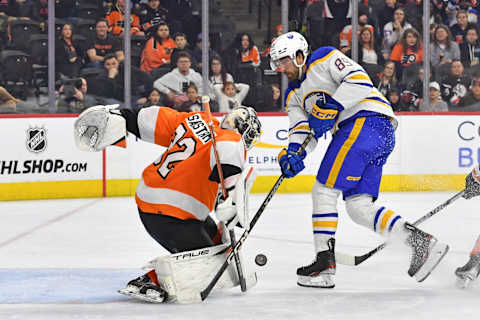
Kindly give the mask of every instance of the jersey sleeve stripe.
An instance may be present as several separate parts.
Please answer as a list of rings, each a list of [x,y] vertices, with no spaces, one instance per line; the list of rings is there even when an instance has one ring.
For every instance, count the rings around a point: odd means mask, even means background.
[[[373,88],[373,84],[369,83],[362,83],[354,82],[346,81],[342,81],[345,83],[356,85],[360,85],[370,87],[368,88]]]
[[[367,97],[367,98],[360,101],[360,103],[365,102],[373,102],[381,105],[388,108],[391,108],[391,104],[386,101],[378,97]]]
[[[348,79],[353,80],[364,80],[371,81],[369,77],[367,75],[361,74],[354,74],[350,76],[349,75]]]
[[[318,58],[314,60],[312,60],[306,72],[307,75],[313,66],[314,67],[317,63],[319,63],[324,62],[328,60],[337,50],[335,50],[335,49],[331,51],[326,55],[320,58]],[[311,57],[314,58],[315,56]]]

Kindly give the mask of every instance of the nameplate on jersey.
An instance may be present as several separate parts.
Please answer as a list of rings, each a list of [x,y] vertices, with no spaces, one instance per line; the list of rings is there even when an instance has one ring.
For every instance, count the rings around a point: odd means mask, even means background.
[[[200,115],[201,114],[193,114],[186,119],[187,124],[197,138],[204,144],[205,144],[211,140],[211,136],[210,132],[206,123]]]

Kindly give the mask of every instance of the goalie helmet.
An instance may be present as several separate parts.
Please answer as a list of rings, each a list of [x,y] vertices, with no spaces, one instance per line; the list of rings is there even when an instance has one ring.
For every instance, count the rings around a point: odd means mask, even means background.
[[[261,133],[261,124],[258,118],[256,111],[250,107],[240,106],[235,108],[229,113],[224,117],[221,123],[221,128],[234,130],[241,134],[247,150],[249,150],[253,146],[255,141],[260,137]]]
[[[308,44],[306,40],[300,33],[292,31],[281,35],[272,42],[270,53],[270,65],[272,70],[276,70],[280,67],[279,60],[285,57],[290,57],[295,65],[300,68],[304,65],[307,60],[308,52]],[[298,65],[296,61],[296,56],[298,51],[301,51],[304,57],[304,61],[302,65]]]

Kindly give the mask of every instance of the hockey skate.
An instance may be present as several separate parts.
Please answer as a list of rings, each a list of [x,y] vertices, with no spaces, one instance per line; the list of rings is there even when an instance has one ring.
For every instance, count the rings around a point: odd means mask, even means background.
[[[440,242],[433,236],[423,231],[408,223],[405,223],[405,229],[410,233],[406,241],[408,245],[412,247],[412,257],[410,267],[408,271],[408,274],[419,282],[424,281],[432,272],[449,250],[449,246]]]
[[[334,288],[335,284],[334,283],[333,276],[336,271],[336,266],[334,250],[335,240],[334,238],[329,238],[328,243],[329,249],[324,251],[318,252],[315,260],[310,265],[301,267],[297,269],[297,274],[298,278],[297,283],[299,286],[320,288]]]
[[[477,279],[480,273],[480,253],[478,254],[471,255],[469,261],[463,266],[456,269],[455,274],[457,277],[457,286],[461,288],[467,288],[470,284],[472,282]]]
[[[119,293],[139,299],[145,301],[153,303],[161,303],[166,300],[168,295],[167,292],[158,286],[146,275],[143,275],[127,283],[126,288],[118,290]]]

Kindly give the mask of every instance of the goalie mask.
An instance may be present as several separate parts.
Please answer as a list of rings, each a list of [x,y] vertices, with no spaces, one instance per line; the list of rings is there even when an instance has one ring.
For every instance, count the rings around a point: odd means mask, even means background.
[[[224,117],[221,123],[221,128],[235,130],[240,134],[241,134],[247,150],[248,150],[253,146],[255,141],[260,137],[261,133],[261,124],[258,118],[256,111],[250,107],[240,106],[235,108],[229,113]]]

